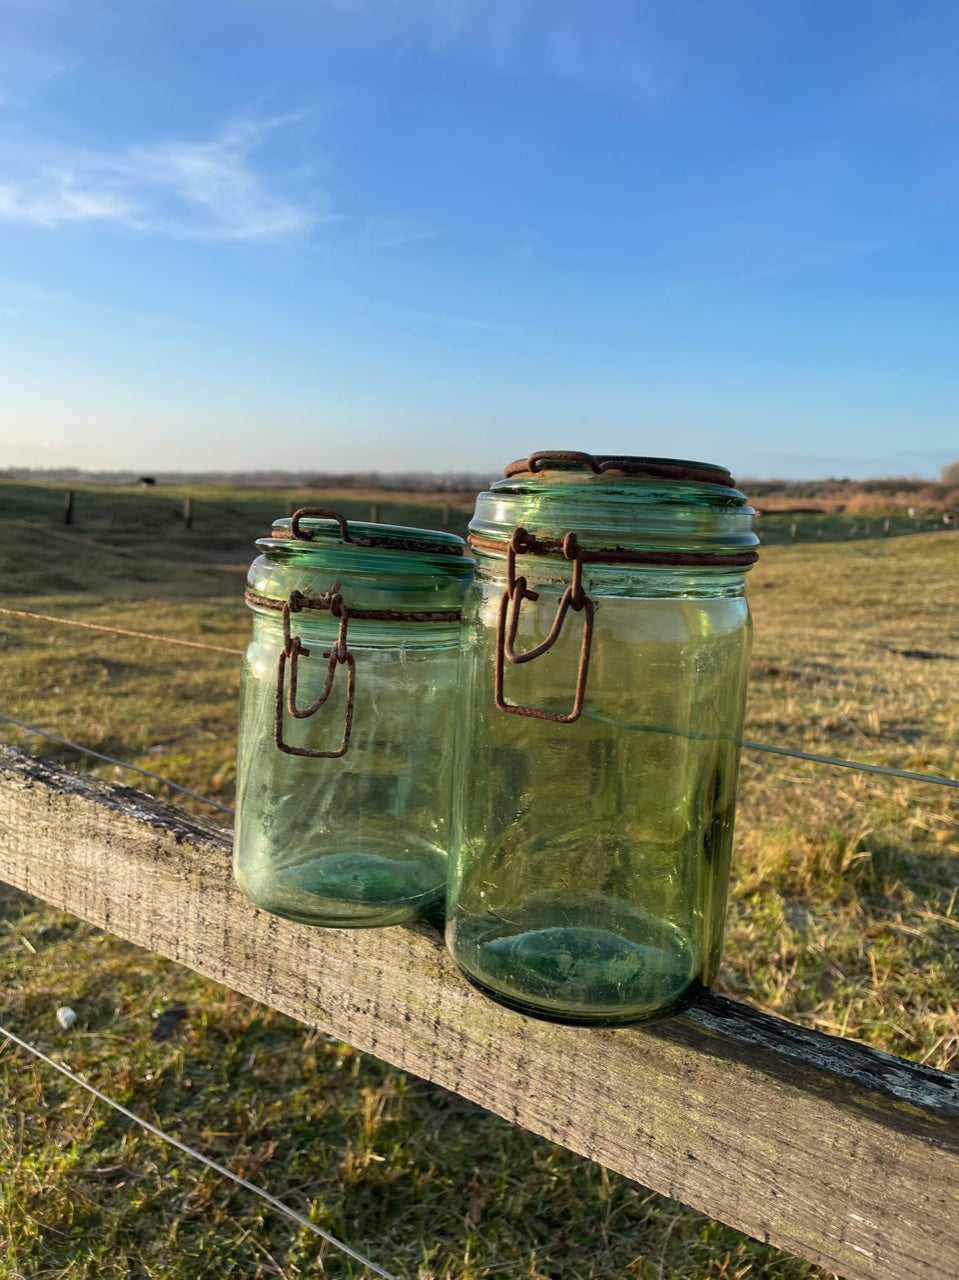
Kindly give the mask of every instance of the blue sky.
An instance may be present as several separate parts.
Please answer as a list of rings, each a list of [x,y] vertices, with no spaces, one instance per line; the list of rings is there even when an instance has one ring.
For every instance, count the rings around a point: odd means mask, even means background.
[[[110,0],[0,0],[0,464],[153,470],[270,468],[490,471],[534,449],[559,447],[701,458],[746,476],[937,474],[959,451],[959,6],[912,0]]]

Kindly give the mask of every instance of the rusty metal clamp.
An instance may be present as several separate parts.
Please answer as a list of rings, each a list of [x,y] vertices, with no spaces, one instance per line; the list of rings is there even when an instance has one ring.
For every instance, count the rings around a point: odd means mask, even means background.
[[[300,591],[293,591],[282,607],[283,643],[278,662],[275,704],[275,744],[279,750],[291,755],[337,759],[345,754],[349,746],[354,707],[355,681],[355,659],[347,648],[348,612],[339,591],[339,584],[335,584],[324,596],[308,600]],[[329,661],[323,688],[308,707],[301,709],[296,706],[299,659],[310,656],[310,651],[291,630],[291,614],[306,607],[328,609],[339,621],[338,636],[335,644],[321,655]],[[345,721],[342,741],[336,750],[327,750],[293,747],[283,740],[283,720],[285,709],[296,719],[308,719],[326,702],[332,692],[337,666],[347,665],[347,679]],[[288,690],[286,676],[287,664],[289,668]]]
[[[595,606],[582,587],[583,555],[574,532],[567,533],[561,543],[562,554],[572,565],[572,581],[561,597],[550,632],[540,644],[522,654],[516,653],[515,642],[523,600],[538,600],[539,593],[528,589],[526,576],[516,576],[516,555],[543,549],[533,536],[521,527],[515,530],[507,550],[507,586],[500,603],[497,626],[494,674],[494,699],[496,707],[505,712],[562,723],[571,723],[579,718],[583,707],[592,638]],[[559,637],[569,609],[584,613],[584,627],[572,711],[564,714],[506,702],[504,694],[504,662],[520,664],[534,660],[549,650]]]

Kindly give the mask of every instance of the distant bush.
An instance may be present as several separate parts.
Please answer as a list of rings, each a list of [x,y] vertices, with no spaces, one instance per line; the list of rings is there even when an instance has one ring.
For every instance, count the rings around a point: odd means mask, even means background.
[[[845,512],[852,514],[879,514],[890,511],[903,504],[899,502],[894,501],[892,496],[884,493],[867,490],[863,490],[850,495],[845,505]]]
[[[921,481],[913,481],[896,488],[877,487],[877,482],[868,481],[851,486],[845,504],[846,512],[852,514],[872,514],[890,512],[912,506],[922,510],[947,508],[953,503],[950,493],[943,485]]]

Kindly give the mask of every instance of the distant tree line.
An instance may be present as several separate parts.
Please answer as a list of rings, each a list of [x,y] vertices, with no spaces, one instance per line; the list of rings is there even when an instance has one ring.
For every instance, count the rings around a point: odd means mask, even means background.
[[[134,486],[216,484],[269,489],[370,490],[434,493],[475,493],[488,487],[497,474],[408,472],[255,471],[155,472],[148,476],[133,472],[84,471],[77,468],[12,468],[0,469],[0,478],[38,482],[88,482]],[[834,510],[870,513],[905,506],[959,509],[959,459],[942,467],[940,483],[914,477],[887,477],[864,480],[836,477],[805,481],[746,479],[738,484],[754,502],[771,499],[780,510],[784,501],[820,503]]]
[[[159,485],[220,484],[239,487],[260,487],[270,489],[377,489],[387,491],[422,492],[476,492],[489,486],[496,474],[414,472],[410,473],[289,471],[191,472],[153,472],[148,475],[132,472],[87,471],[77,468],[10,468],[0,469],[0,478],[41,482],[85,481],[105,484],[150,486]]]
[[[770,502],[775,509],[784,510],[783,502],[809,502],[813,507],[867,514],[907,507],[942,509],[959,509],[959,460],[942,467],[940,482],[914,477],[884,477],[858,481],[845,477],[832,477],[812,481],[752,480],[737,481],[754,503]]]

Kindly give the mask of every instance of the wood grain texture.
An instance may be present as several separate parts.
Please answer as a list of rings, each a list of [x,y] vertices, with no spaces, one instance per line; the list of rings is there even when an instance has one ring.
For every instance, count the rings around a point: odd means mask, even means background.
[[[681,1017],[646,1029],[577,1029],[527,1020],[488,1001],[459,978],[435,931],[425,926],[357,931],[312,929],[271,917],[250,905],[233,885],[229,862],[230,834],[128,788],[97,783],[41,764],[13,750],[0,749],[0,879],[475,1101],[510,1120],[753,1235],[834,1270],[847,1279],[955,1280],[959,1266],[959,1078],[795,1026],[711,994]]]

